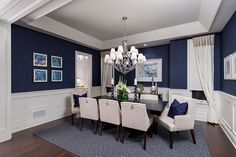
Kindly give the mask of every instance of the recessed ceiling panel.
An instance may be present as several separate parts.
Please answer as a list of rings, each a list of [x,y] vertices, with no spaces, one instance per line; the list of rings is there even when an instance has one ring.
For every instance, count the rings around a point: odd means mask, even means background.
[[[130,35],[163,28],[183,24],[194,21],[198,20],[198,17],[201,4],[201,0],[75,0],[70,3],[59,9],[49,14],[48,16],[78,30],[101,40],[107,40],[117,38],[123,36],[123,24],[121,18],[123,16],[127,16],[128,18],[126,30],[126,35]]]

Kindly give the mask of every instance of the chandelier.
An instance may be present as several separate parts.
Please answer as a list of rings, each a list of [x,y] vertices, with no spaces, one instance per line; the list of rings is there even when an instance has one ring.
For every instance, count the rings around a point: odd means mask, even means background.
[[[135,48],[135,46],[131,46],[130,51],[128,51],[128,48],[127,41],[125,38],[125,29],[127,17],[122,17],[122,19],[124,22],[124,38],[122,41],[122,45],[117,47],[119,48],[117,50],[116,52],[115,48],[111,48],[110,52],[110,56],[109,54],[105,55],[104,61],[105,63],[113,65],[115,68],[115,69],[124,74],[126,74],[134,69],[136,65],[142,63],[146,61],[146,57],[141,53],[138,52],[138,49]]]

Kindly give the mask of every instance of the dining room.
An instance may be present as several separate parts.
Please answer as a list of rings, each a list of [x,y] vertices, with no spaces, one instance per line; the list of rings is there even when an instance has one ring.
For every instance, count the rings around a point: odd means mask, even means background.
[[[176,1],[170,0],[155,0],[147,1],[123,0],[117,1],[111,0],[3,0],[0,3],[0,87],[0,157],[48,157],[52,156],[69,157],[75,156],[88,157],[106,157],[110,156],[119,157],[170,157],[209,157],[236,156],[236,47],[234,43],[236,39],[236,0],[195,1],[183,0]]]

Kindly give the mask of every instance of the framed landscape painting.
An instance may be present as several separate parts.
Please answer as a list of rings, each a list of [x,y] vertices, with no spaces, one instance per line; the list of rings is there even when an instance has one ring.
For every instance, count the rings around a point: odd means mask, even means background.
[[[54,82],[62,82],[63,80],[63,74],[62,70],[52,70],[51,73],[51,81]]]
[[[56,56],[51,56],[51,67],[56,68],[62,68],[62,57]]]
[[[136,75],[137,81],[144,82],[150,82],[152,81],[152,77],[153,77],[155,82],[162,82],[162,59],[151,59],[141,64],[137,64],[136,67]]]
[[[47,70],[41,69],[34,69],[34,73],[33,71],[34,75],[33,78],[33,82],[47,82]]]
[[[45,54],[37,53],[33,53],[33,66],[46,67],[47,67],[47,55]]]

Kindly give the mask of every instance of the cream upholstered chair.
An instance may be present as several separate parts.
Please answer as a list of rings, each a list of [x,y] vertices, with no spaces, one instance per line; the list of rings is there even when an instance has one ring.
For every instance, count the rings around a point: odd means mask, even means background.
[[[148,129],[149,129],[153,122],[153,118],[150,118],[147,113],[146,106],[145,104],[128,102],[121,102],[122,123],[122,143],[124,142],[125,130],[125,128],[129,128],[139,130],[144,132],[144,150],[146,150],[146,137]]]
[[[80,107],[75,107],[75,104],[74,95],[79,95],[81,96],[88,93],[86,92],[82,92],[84,93],[78,92],[74,92],[73,94],[72,92],[71,99],[71,109],[72,117],[71,115],[72,125],[74,125],[74,120],[75,118],[79,118],[80,116]]]
[[[145,99],[150,100],[158,100],[158,95],[154,94],[141,94],[140,98],[141,100]]]
[[[99,99],[99,104],[100,120],[100,135],[102,135],[102,132],[103,122],[108,123],[109,123],[117,125],[117,133],[116,138],[118,141],[119,137],[121,121],[121,116],[120,107],[118,101],[105,99]]]
[[[80,106],[80,111],[81,125],[80,130],[82,130],[83,126],[83,121],[84,119],[88,119],[96,121],[96,129],[95,134],[97,133],[99,120],[99,112],[97,100],[93,98],[89,98],[81,97],[79,98]]]
[[[160,125],[161,125],[168,130],[169,130],[170,144],[170,148],[173,148],[173,132],[177,132],[186,130],[190,130],[194,145],[196,142],[194,132],[195,113],[196,111],[196,102],[194,99],[181,96],[173,95],[170,101],[170,106],[174,99],[175,99],[180,103],[187,102],[188,104],[188,109],[186,115],[179,115],[174,117],[174,119],[168,116],[169,108],[169,106],[167,105],[161,115],[159,119],[159,121]]]

